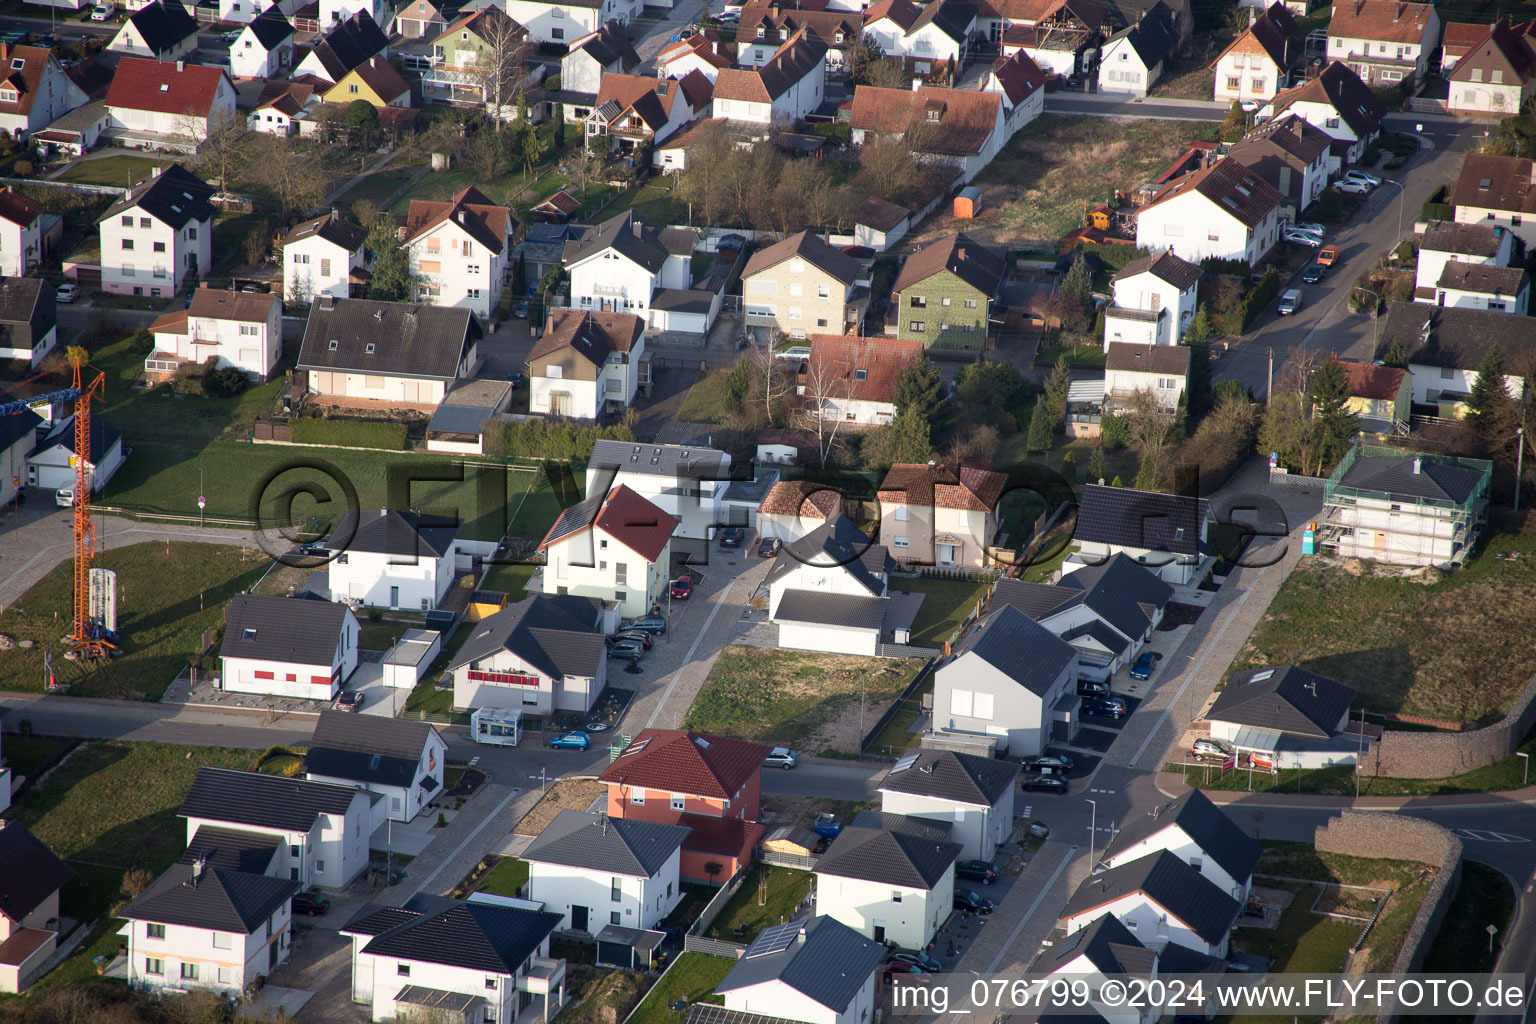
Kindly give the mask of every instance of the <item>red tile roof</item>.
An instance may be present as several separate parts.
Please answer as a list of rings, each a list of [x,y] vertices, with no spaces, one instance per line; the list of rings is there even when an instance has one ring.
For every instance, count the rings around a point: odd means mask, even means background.
[[[1009,104],[1016,107],[1036,91],[1044,87],[1046,80],[1045,74],[1031,57],[1022,49],[1010,57],[998,59],[993,65],[992,72],[1003,95],[1007,97]]]
[[[187,63],[166,62],[125,56],[119,60],[105,99],[107,106],[111,107],[204,117],[208,116],[225,76],[222,69]]]
[[[494,253],[500,253],[515,225],[511,212],[507,207],[497,205],[473,186],[468,186],[446,202],[411,200],[406,217],[406,237],[408,242],[415,240],[450,220],[455,221],[478,242]]]
[[[891,402],[894,395],[896,377],[903,368],[924,354],[921,342],[902,341],[890,338],[828,335],[813,335],[810,340],[809,373],[820,373],[823,366],[842,380],[848,399],[875,402]]]
[[[1395,399],[1406,373],[1403,369],[1358,362],[1339,360],[1339,364],[1345,372],[1350,394],[1355,397],[1377,400]]]
[[[931,464],[894,464],[880,486],[879,500],[913,506],[994,512],[1008,480],[1004,474],[974,467],[961,467],[958,475],[947,466]]]
[[[823,520],[833,517],[840,511],[842,492],[837,488],[807,480],[781,481],[772,486],[759,506],[759,515],[781,515]]]
[[[853,130],[895,134],[905,132],[912,126],[932,127],[932,138],[920,141],[921,151],[943,155],[961,156],[979,154],[996,129],[1000,110],[1000,97],[998,93],[927,86],[909,90],[858,85],[855,90],[850,123]]]
[[[725,69],[720,71],[715,86],[715,97],[730,100],[769,103],[788,92],[791,87],[812,73],[824,62],[827,48],[821,37],[802,27],[782,44],[767,63],[756,69]]]
[[[0,218],[24,227],[33,223],[43,211],[41,204],[15,190],[7,184],[0,192]]]
[[[1250,25],[1208,66],[1215,69],[1222,58],[1229,52],[1262,52],[1283,70],[1289,66],[1292,47],[1290,41],[1295,25],[1294,18],[1283,4],[1276,2]]]
[[[645,788],[723,800],[734,799],[737,791],[760,772],[762,759],[772,750],[766,745],[687,730],[644,729],[598,778],[605,783]]]
[[[1445,22],[1442,26],[1442,49],[1446,56],[1458,57],[1464,54],[1481,42],[1488,33],[1490,26],[1483,24],[1452,22]]]
[[[1406,3],[1395,0],[1336,0],[1332,7],[1332,16],[1328,26],[1329,38],[1357,39],[1391,43],[1422,43],[1434,12],[1432,4]]]
[[[1212,203],[1250,228],[1260,223],[1284,198],[1275,187],[1260,177],[1239,160],[1227,157],[1203,170],[1195,172],[1176,182],[1158,197],[1155,202],[1144,207],[1138,214],[1175,198],[1197,192]]]
[[[659,558],[680,521],[625,485],[621,484],[611,489],[593,525],[653,563]]]
[[[0,65],[8,69],[6,84],[17,92],[18,100],[11,102],[0,102],[0,113],[7,113],[25,115],[29,113],[40,90],[45,72],[53,52],[44,47],[0,45]],[[16,60],[22,60],[23,66],[19,69],[11,69]]]
[[[696,813],[682,813],[676,823],[690,827],[690,832],[683,842],[683,849],[690,852],[742,858],[749,858],[763,838],[764,828],[760,823],[737,818],[728,818]]]

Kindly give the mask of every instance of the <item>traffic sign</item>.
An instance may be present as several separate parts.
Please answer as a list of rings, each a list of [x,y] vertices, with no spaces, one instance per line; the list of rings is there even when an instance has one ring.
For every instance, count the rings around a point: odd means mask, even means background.
[[[205,509],[206,505],[206,499],[204,496],[200,496],[197,500],[198,507],[201,509]]]

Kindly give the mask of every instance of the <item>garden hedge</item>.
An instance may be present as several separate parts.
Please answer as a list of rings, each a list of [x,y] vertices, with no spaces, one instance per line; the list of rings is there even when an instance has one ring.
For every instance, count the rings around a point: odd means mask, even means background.
[[[386,422],[309,418],[291,420],[292,442],[299,443],[399,451],[406,450],[407,429],[403,424]]]

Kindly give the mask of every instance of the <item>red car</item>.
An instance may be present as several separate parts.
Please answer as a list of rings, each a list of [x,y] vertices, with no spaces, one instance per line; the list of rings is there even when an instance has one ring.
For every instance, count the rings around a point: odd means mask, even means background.
[[[693,579],[687,575],[672,581],[670,588],[670,594],[673,600],[687,600],[691,595],[693,587]]]

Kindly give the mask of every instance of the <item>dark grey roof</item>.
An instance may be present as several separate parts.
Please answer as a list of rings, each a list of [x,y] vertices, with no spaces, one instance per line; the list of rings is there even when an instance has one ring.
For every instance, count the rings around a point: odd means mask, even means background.
[[[1345,487],[1384,492],[1397,496],[1462,504],[1474,494],[1489,474],[1489,470],[1449,464],[1433,460],[1431,455],[1411,457],[1406,451],[1402,457],[1359,456],[1341,478],[1339,483]]]
[[[1239,672],[1231,677],[1206,714],[1206,718],[1252,727],[1325,739],[1331,736],[1354,701],[1356,690],[1291,664]]]
[[[202,858],[209,867],[222,870],[258,874],[267,874],[282,842],[282,837],[269,833],[263,833],[205,825],[198,828],[179,863],[189,865]]]
[[[346,606],[332,603],[320,604],[310,601],[294,601],[285,597],[238,594],[226,606],[224,634],[220,649],[221,658],[246,658],[331,667],[338,659],[342,632],[351,612]]]
[[[297,364],[299,370],[346,371],[376,375],[454,381],[469,347],[483,336],[479,322],[469,309],[408,303],[322,297],[312,305]]]
[[[275,5],[268,8],[250,22],[249,27],[256,40],[269,52],[294,35],[293,27]]]
[[[366,243],[367,232],[362,227],[343,218],[333,211],[318,218],[295,225],[284,239],[284,246],[316,235],[353,253]]]
[[[1460,255],[1493,257],[1497,255],[1508,229],[1488,223],[1461,223],[1446,221],[1429,221],[1420,241],[1420,251],[1427,250],[1450,252]]]
[[[1066,607],[1075,605],[1081,601],[1082,594],[1053,584],[1034,582],[1009,577],[1005,577],[998,580],[992,593],[990,607],[994,609],[1003,604],[1014,607],[1030,619],[1038,620]]]
[[[1446,307],[1414,302],[1391,303],[1377,346],[1377,358],[1389,350],[1394,342],[1400,342],[1411,364],[1474,371],[1478,370],[1490,348],[1497,343],[1503,356],[1506,367],[1519,366],[1536,348],[1536,318],[1515,316],[1495,311]]]
[[[798,826],[779,826],[767,832],[762,841],[763,843],[774,842],[788,842],[810,851],[814,851],[821,838],[809,829]],[[878,812],[865,812],[856,813],[855,824],[859,814],[878,814]]]
[[[715,293],[702,289],[682,289],[671,288],[657,290],[651,300],[652,308],[681,313],[706,313],[712,307],[715,297]]]
[[[910,835],[866,828],[851,827],[843,829],[817,863],[816,873],[883,883],[915,889],[932,889],[944,876],[963,849],[962,844],[925,839]]]
[[[889,597],[850,595],[798,589],[785,590],[774,613],[775,621],[818,623],[860,629],[882,629],[889,603]]]
[[[91,446],[90,461],[92,465],[99,465],[110,451],[121,439],[120,431],[92,410],[90,414],[91,428]],[[61,446],[73,454],[76,438],[73,414],[64,419],[54,421],[47,433],[29,452],[30,459],[57,446]]]
[[[396,786],[409,786],[429,738],[437,730],[427,723],[328,710],[320,713],[304,764],[307,771],[313,774],[367,783]]]
[[[601,510],[608,494],[599,493],[564,509],[547,535],[546,543],[552,538],[557,540],[585,530],[592,526]]]
[[[1171,11],[1162,0],[1157,0],[1136,24],[1121,30],[1110,37],[1110,42],[1124,37],[1146,68],[1153,69],[1163,62],[1173,51],[1178,42],[1178,34]]]
[[[385,509],[376,510],[345,511],[327,542],[338,552],[356,551],[400,556],[437,559],[448,553],[458,532],[458,522],[445,517]]]
[[[764,582],[770,584],[804,564],[823,567],[843,566],[870,595],[879,596],[885,593],[885,585],[878,576],[887,571],[890,560],[887,547],[874,543],[844,515],[839,514],[802,537],[783,545]]]
[[[42,417],[30,409],[24,409],[18,412],[7,415],[0,415],[0,453],[6,452],[12,447],[22,443],[26,444],[28,451],[32,449],[35,440],[37,428],[43,423]],[[13,401],[13,396],[0,387],[0,402]]]
[[[135,28],[151,51],[156,55],[167,54],[175,50],[187,37],[197,34],[197,22],[178,0],[155,0],[129,15],[128,20]]]
[[[598,812],[564,810],[547,826],[522,855],[525,860],[538,863],[550,863],[600,872],[648,878],[654,876],[682,846],[690,831],[687,826],[666,824],[635,819],[613,818]]]
[[[533,595],[475,623],[471,633],[450,665],[450,670],[488,659],[504,649],[552,679],[568,676],[595,677],[606,656],[604,635],[595,627],[598,605],[593,599],[568,595]]]
[[[345,21],[336,24],[325,36],[314,43],[312,51],[333,83],[339,83],[344,76],[387,48],[388,39],[366,10],[360,10]]]
[[[1080,500],[1074,537],[1077,541],[1109,544],[1189,555],[1198,555],[1202,528],[1209,514],[1208,500],[1127,488],[1091,484],[1085,486]]]
[[[1064,589],[1080,591],[1082,604],[1127,637],[1134,639],[1146,635],[1158,610],[1166,606],[1173,596],[1173,588],[1154,573],[1122,553],[1117,553],[1104,564],[1086,566],[1063,576],[1059,585]]]
[[[830,917],[819,916],[804,921],[788,947],[777,952],[762,952],[754,955],[752,947],[731,969],[714,991],[722,993],[776,980],[791,988],[818,1004],[840,1014],[845,1011],[887,954],[885,945],[867,939],[844,924]]]
[[[1235,879],[1242,881],[1250,876],[1262,853],[1260,846],[1230,818],[1199,790],[1190,790],[1180,797],[1145,814],[1134,815],[1125,821],[1104,853],[1103,860],[1113,859],[1168,828],[1177,827],[1209,857]]]
[[[167,167],[157,175],[145,179],[133,187],[127,195],[112,205],[98,221],[98,225],[129,210],[141,210],[171,227],[179,230],[192,220],[202,221],[211,219],[214,211],[209,201],[216,189],[176,164]]]
[[[976,806],[990,806],[1010,791],[1019,770],[1019,764],[950,751],[925,749],[902,758],[886,774],[877,788],[883,792],[896,792],[941,799]]]
[[[963,42],[974,23],[977,9],[967,0],[935,0],[923,7],[921,12],[905,32],[910,37],[930,22],[952,40]]]
[[[1055,947],[1051,965],[1053,970],[1058,970],[1079,957],[1086,957],[1102,974],[1114,976],[1123,974],[1150,979],[1157,962],[1157,954],[1143,946],[1124,924],[1111,914],[1106,914],[1085,928],[1059,941]]]
[[[18,820],[0,821],[0,912],[13,921],[21,921],[71,878],[76,873]]]
[[[249,935],[256,931],[301,888],[299,881],[207,867],[197,876],[193,865],[178,864],[171,867],[119,913],[122,918]]]
[[[845,285],[851,285],[863,276],[858,262],[841,250],[832,246],[816,233],[807,230],[759,250],[751,257],[741,275],[745,279],[776,266],[793,257],[803,260],[818,268]]]
[[[436,1010],[440,1015],[458,1014],[464,1016],[460,1019],[474,1019],[467,1015],[485,1000],[479,993],[472,995],[414,985],[405,985],[395,995],[395,1004],[423,1007],[429,1016]]]
[[[588,463],[588,471],[612,469],[625,473],[636,473],[682,479],[710,481],[726,479],[729,471],[724,452],[708,447],[648,444],[611,440],[597,440]]]
[[[630,210],[591,227],[579,238],[566,243],[561,260],[568,266],[610,248],[654,274],[661,270],[669,254],[654,225],[642,215]]]
[[[953,829],[953,822],[937,820],[873,810],[861,810],[856,812],[850,824],[853,827],[882,830],[909,835],[922,839],[943,841],[948,839]]]
[[[1211,945],[1219,945],[1230,930],[1241,908],[1238,902],[1172,853],[1161,851],[1088,877],[1079,885],[1062,913],[1062,919],[1080,916],[1133,893],[1140,892]]]
[[[1095,642],[1111,655],[1117,657],[1129,648],[1131,641],[1101,620],[1095,618],[1086,623],[1072,627],[1060,634],[1061,638],[1070,644],[1077,640],[1085,637]]]
[[[342,929],[342,933],[374,936],[362,949],[367,954],[503,974],[514,974],[561,922],[563,915],[491,904],[417,896],[400,908],[367,907]]]
[[[48,282],[39,278],[0,277],[0,328],[25,324],[31,328],[34,341],[56,326],[57,320],[55,289],[48,287]]]
[[[344,816],[359,792],[351,787],[263,773],[202,766],[178,812],[181,816],[255,827],[301,832],[311,830],[319,813]]]
[[[1077,655],[1073,648],[1050,631],[1011,606],[1005,605],[982,617],[955,647],[950,664],[968,654],[974,654],[1034,694],[1043,696]]]
[[[1170,941],[1158,953],[1158,976],[1166,978],[1173,976],[1182,976],[1187,978],[1193,975],[1218,975],[1227,973],[1227,963],[1224,958],[1211,956]]]
[[[1169,249],[1157,255],[1143,257],[1130,261],[1111,279],[1117,282],[1139,274],[1148,272],[1185,292],[1198,284],[1202,273],[1200,266],[1181,259]]]
[[[425,915],[441,913],[453,907],[458,901],[430,894],[418,893],[401,905],[392,906],[370,903],[359,908],[340,929],[340,933],[370,936],[378,936]]]

